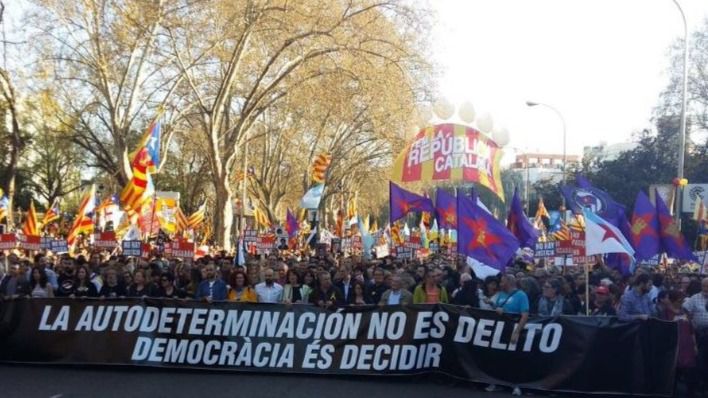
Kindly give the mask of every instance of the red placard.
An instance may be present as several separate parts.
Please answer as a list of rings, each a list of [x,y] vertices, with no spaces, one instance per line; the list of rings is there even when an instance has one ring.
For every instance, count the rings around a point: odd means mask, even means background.
[[[106,248],[113,249],[118,246],[118,243],[115,234],[112,230],[108,232],[103,232],[94,234],[94,247],[99,248]]]
[[[39,251],[41,248],[41,237],[37,235],[20,235],[18,240],[19,242],[19,248],[32,251]]]
[[[171,248],[172,254],[171,256],[175,258],[189,259],[193,259],[195,255],[194,243],[192,242],[180,240],[176,240],[172,242]]]
[[[12,234],[0,234],[0,250],[10,250],[15,248],[17,244],[17,240],[16,236],[13,232]]]

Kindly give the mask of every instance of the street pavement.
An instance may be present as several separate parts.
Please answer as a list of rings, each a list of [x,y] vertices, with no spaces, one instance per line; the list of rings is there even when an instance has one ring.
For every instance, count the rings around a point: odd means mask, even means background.
[[[151,368],[91,367],[66,367],[39,365],[18,365],[0,364],[0,398],[75,398],[148,397],[152,398],[205,397],[211,398],[228,397],[242,397],[263,398],[274,397],[295,398],[299,397],[354,398],[432,398],[441,397],[490,398],[511,397],[510,391],[491,393],[483,392],[483,386],[455,380],[439,375],[432,375],[409,377],[370,377],[298,375],[177,370],[167,370]]]

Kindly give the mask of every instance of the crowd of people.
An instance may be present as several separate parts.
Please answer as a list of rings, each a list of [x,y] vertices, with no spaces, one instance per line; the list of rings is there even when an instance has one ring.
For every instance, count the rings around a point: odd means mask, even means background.
[[[638,268],[634,275],[628,276],[606,266],[599,258],[586,277],[583,267],[552,267],[518,261],[499,275],[479,279],[462,258],[434,256],[426,260],[401,261],[394,258],[366,261],[356,256],[310,257],[276,251],[265,258],[249,258],[244,266],[235,265],[233,257],[221,251],[191,262],[163,258],[158,255],[150,260],[99,253],[89,253],[75,257],[40,254],[30,258],[14,253],[8,255],[0,254],[0,264],[7,265],[0,281],[0,297],[5,300],[20,297],[45,298],[51,297],[94,298],[150,297],[255,303],[305,304],[330,309],[346,306],[375,305],[395,305],[447,303],[520,315],[520,322],[513,332],[512,341],[517,340],[530,314],[545,316],[574,315],[615,316],[624,321],[645,320],[651,317],[677,322],[679,326],[679,378],[687,383],[689,394],[701,390],[708,379],[708,279],[674,265],[660,270],[653,268]],[[514,388],[514,395],[522,394],[518,388]]]

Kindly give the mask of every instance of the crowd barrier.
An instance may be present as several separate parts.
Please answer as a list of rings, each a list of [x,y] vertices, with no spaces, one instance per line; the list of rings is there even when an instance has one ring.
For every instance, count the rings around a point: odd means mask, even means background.
[[[218,302],[213,303],[166,299],[18,299],[0,303],[0,361],[16,363],[87,364],[122,365],[268,372],[352,375],[400,375],[439,372],[468,381],[512,385],[540,390],[611,394],[673,395],[678,333],[676,324],[654,319],[629,323],[610,317],[531,317],[516,343],[511,341],[511,335],[518,318],[489,311],[449,305],[424,305],[373,307],[352,307],[331,311],[312,306]]]

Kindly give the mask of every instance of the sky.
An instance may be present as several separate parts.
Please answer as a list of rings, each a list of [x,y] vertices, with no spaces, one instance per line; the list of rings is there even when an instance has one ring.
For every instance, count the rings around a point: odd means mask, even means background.
[[[581,155],[583,146],[630,141],[632,133],[649,127],[652,110],[658,102],[658,96],[668,82],[668,49],[672,42],[683,35],[681,16],[673,0],[432,0],[430,5],[436,14],[430,41],[439,95],[456,104],[470,100],[478,115],[489,111],[496,125],[509,129],[510,141],[507,147],[522,152],[562,153],[562,127],[559,117],[550,109],[538,106],[531,108],[524,105],[527,100],[545,103],[557,108],[567,122],[567,153]],[[689,31],[695,29],[708,15],[708,0],[679,0],[688,20]]]

